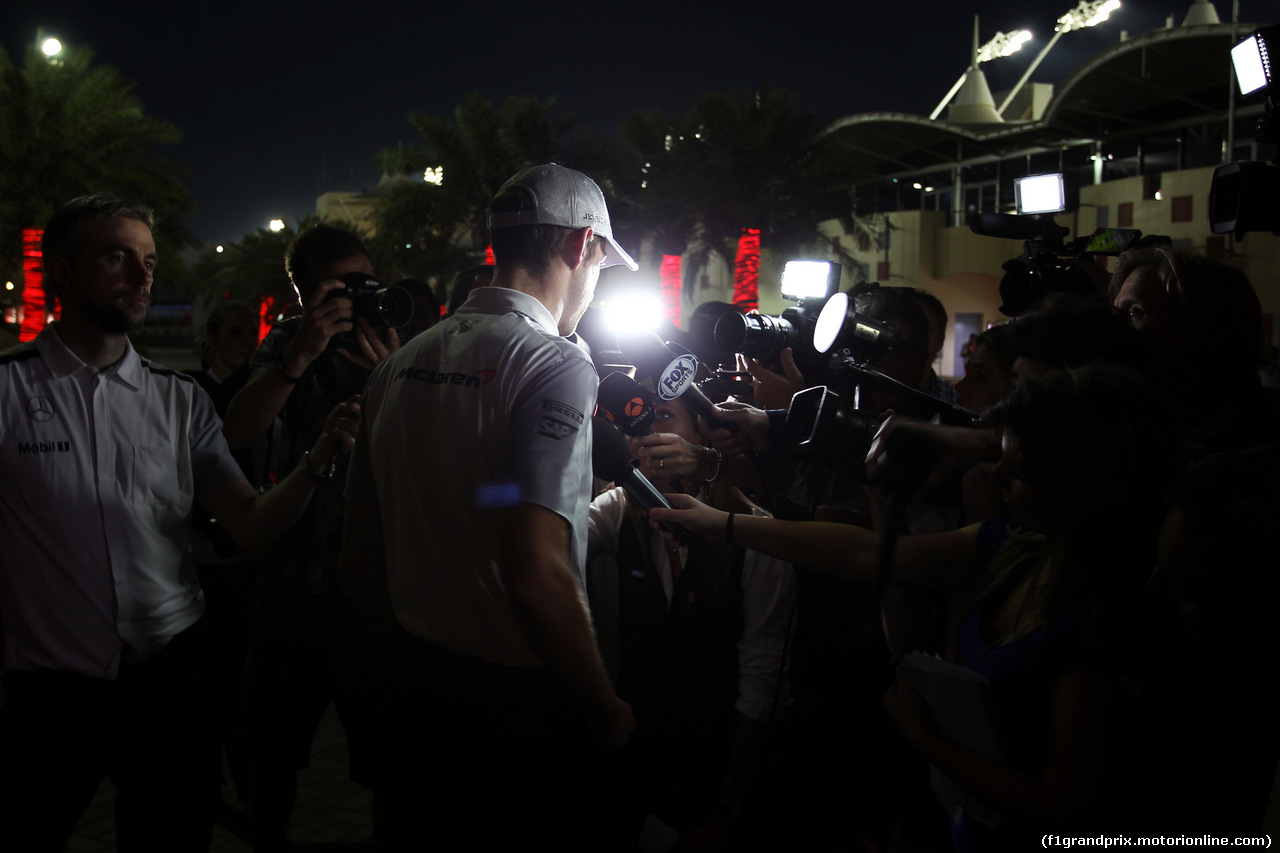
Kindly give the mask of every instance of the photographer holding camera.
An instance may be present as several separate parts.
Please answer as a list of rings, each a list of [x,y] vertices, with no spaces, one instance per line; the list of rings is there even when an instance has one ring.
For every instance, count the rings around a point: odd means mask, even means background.
[[[353,778],[366,782],[369,771],[364,727],[352,726],[356,697],[370,690],[348,688],[348,682],[361,670],[362,642],[338,615],[340,608],[334,569],[340,548],[345,470],[332,465],[315,476],[321,481],[306,514],[284,537],[259,577],[252,641],[254,650],[246,680],[245,735],[250,752],[253,835],[257,849],[282,849],[296,786],[296,771],[309,765],[311,739],[329,701],[338,701],[351,749]],[[371,369],[400,348],[397,332],[388,326],[384,336],[358,310],[351,297],[368,301],[377,280],[362,241],[343,229],[321,224],[301,230],[289,247],[284,262],[305,312],[273,326],[251,361],[253,377],[231,402],[222,427],[232,448],[244,446],[268,431],[278,416],[282,425],[280,447],[270,449],[276,470],[288,470],[302,458],[334,403],[362,394]]]

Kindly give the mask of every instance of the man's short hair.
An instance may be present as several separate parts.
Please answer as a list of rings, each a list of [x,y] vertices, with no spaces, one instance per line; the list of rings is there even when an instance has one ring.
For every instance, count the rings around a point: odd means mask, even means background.
[[[1176,323],[1194,325],[1202,357],[1218,367],[1247,372],[1256,370],[1262,363],[1264,355],[1260,301],[1250,281],[1241,270],[1227,263],[1188,251],[1155,246],[1126,253],[1119,259],[1110,282],[1109,297],[1113,303],[1125,281],[1141,268],[1150,267],[1168,295]]]
[[[53,256],[71,258],[76,250],[76,236],[81,225],[88,221],[107,218],[122,217],[139,220],[153,230],[156,223],[154,211],[144,204],[106,193],[77,197],[64,204],[47,222],[42,239],[42,256],[47,257]]]
[[[855,311],[882,322],[891,322],[895,323],[894,348],[908,351],[927,363],[929,359],[929,330],[928,319],[914,297],[913,289],[900,287],[877,287],[860,292],[854,299]]]
[[[920,288],[910,288],[910,291],[917,304],[923,305],[927,305],[934,313],[939,322],[939,327],[944,330],[948,323],[949,317],[948,313],[943,304],[935,295],[928,291]]]
[[[491,230],[491,244],[497,266],[521,266],[536,276],[547,272],[553,259],[558,257],[569,237],[577,229],[553,225],[523,225]],[[521,212],[535,209],[533,200],[526,189],[516,186],[505,189],[493,199],[490,209],[492,213]],[[603,242],[602,237],[594,236],[591,243],[592,247]]]
[[[336,263],[358,255],[368,257],[368,253],[362,241],[355,235],[347,230],[323,223],[319,223],[308,227],[299,232],[290,243],[285,254],[285,269],[304,302],[321,282],[322,271]]]

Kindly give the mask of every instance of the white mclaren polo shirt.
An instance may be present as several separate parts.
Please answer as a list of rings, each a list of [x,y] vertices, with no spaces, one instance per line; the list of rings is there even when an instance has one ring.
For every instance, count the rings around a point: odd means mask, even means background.
[[[222,486],[243,476],[229,452],[210,399],[191,378],[140,358],[130,345],[121,361],[101,371],[86,365],[59,339],[55,325],[45,329],[34,341],[0,353],[0,622],[5,670],[57,670],[110,679],[116,675],[122,657],[143,661],[200,618],[204,608],[186,536],[195,491]]]
[[[551,313],[533,296],[506,288],[488,287],[475,290],[458,313],[417,337],[373,371],[363,401],[363,427],[377,496],[347,494],[348,502],[376,497],[382,517],[391,597],[397,617],[409,632],[463,654],[508,666],[542,667],[515,617],[496,564],[497,544],[508,532],[496,526],[495,508],[530,502],[550,509],[571,525],[569,564],[582,578],[591,482],[591,418],[598,378],[584,351],[558,334]]]

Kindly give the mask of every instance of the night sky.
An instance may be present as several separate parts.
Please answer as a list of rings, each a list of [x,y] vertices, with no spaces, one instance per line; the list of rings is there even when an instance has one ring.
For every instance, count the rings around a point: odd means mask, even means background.
[[[196,209],[187,226],[205,241],[226,242],[279,216],[291,220],[314,210],[315,198],[324,191],[371,188],[380,177],[372,159],[377,150],[418,139],[406,116],[413,110],[447,117],[471,90],[499,103],[511,94],[557,98],[557,111],[574,115],[580,124],[612,130],[635,108],[688,108],[703,94],[766,85],[794,92],[799,106],[827,120],[871,110],[928,114],[965,69],[971,49],[973,14],[981,8],[981,42],[1004,30],[1030,29],[1036,38],[1017,55],[983,64],[993,91],[1011,86],[1052,34],[1054,19],[1077,2],[914,0],[787,3],[617,2],[611,4],[476,2],[442,3],[219,2],[0,0],[0,45],[18,60],[41,28],[70,45],[87,46],[133,82],[148,114],[171,121],[185,132],[181,144],[157,151],[189,170]],[[1065,35],[1032,79],[1060,83],[1080,62],[1118,41],[1122,29],[1135,36],[1161,26],[1171,12],[1180,24],[1191,0],[1129,0],[1105,25]],[[1268,23],[1280,20],[1280,0],[1242,1],[1241,20]],[[1216,0],[1220,17],[1230,20],[1230,2]]]

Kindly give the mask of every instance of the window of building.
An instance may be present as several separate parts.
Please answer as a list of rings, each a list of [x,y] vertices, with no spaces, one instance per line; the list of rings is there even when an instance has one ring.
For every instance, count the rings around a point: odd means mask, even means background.
[[[1193,203],[1193,197],[1189,195],[1174,197],[1171,204],[1171,222],[1190,222],[1192,219]]]

